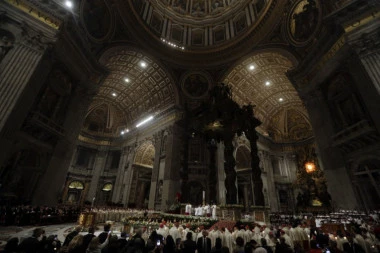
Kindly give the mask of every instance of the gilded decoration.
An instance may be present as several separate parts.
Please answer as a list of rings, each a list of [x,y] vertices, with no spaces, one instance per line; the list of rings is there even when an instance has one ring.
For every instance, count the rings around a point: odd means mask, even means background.
[[[62,24],[62,20],[61,17],[57,17],[55,14],[58,12],[56,10],[54,14],[52,12],[48,13],[47,9],[49,5],[44,6],[44,4],[37,6],[27,1],[6,0],[6,3],[7,2],[23,12],[45,24],[56,30],[58,30],[61,24]]]
[[[182,78],[182,82],[181,86],[183,91],[188,97],[193,98],[201,98],[208,94],[207,93],[211,84],[211,77],[207,74],[203,72],[193,72],[185,74]]]
[[[297,45],[303,45],[307,43],[312,39],[321,23],[322,13],[319,1],[313,0],[300,0],[295,3],[288,16],[287,28],[289,36],[292,42]]]
[[[161,111],[176,104],[177,97],[176,95],[177,91],[173,81],[166,71],[153,59],[138,52],[127,49],[124,47],[115,47],[105,52],[99,61],[109,69],[110,73],[105,79],[94,99],[94,103],[103,101],[117,106],[124,115],[126,122],[133,124],[140,120],[141,115],[153,114]],[[147,65],[144,67],[140,66],[143,61]]]
[[[286,76],[286,72],[293,68],[293,63],[290,59],[279,53],[271,52],[264,52],[256,54],[245,59],[233,68],[223,81],[232,87],[232,97],[241,106],[250,103],[254,105],[255,116],[264,123],[256,130],[265,135],[269,135],[268,129],[271,132],[275,131],[276,136],[283,136],[281,118],[279,113],[284,111],[284,108],[300,108],[305,116],[307,113],[303,106],[297,92]],[[248,69],[252,64],[255,68],[252,70]]]
[[[153,168],[153,164],[155,155],[155,149],[151,141],[147,141],[145,142],[139,146],[136,152],[135,158],[134,160],[134,164],[140,165],[146,167]]]

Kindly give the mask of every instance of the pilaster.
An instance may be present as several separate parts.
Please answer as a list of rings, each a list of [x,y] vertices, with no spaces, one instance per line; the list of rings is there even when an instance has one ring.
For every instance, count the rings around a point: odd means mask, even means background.
[[[221,205],[226,205],[226,194],[225,179],[224,160],[224,146],[223,142],[218,142],[217,145],[217,149],[216,153],[217,159],[217,176],[218,200],[218,204]]]
[[[162,143],[163,139],[163,135],[164,133],[162,131],[158,131],[160,132],[154,134],[154,139],[155,155],[152,173],[150,190],[148,208],[150,209],[154,209],[156,201],[157,193],[159,191],[158,186],[159,174],[160,168],[160,164],[162,145],[166,143]]]
[[[126,171],[128,163],[128,159],[129,149],[126,147],[125,146],[122,150],[122,152],[121,156],[118,170],[114,187],[113,189],[112,202],[117,203],[121,203],[122,201],[122,194],[124,177],[125,173],[124,172]]]

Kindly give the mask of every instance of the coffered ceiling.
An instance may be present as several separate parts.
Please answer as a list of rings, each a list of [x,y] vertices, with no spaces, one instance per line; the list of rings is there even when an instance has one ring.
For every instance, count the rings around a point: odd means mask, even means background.
[[[297,92],[286,76],[287,71],[294,67],[291,60],[285,56],[273,50],[256,54],[238,62],[226,76],[224,82],[232,87],[232,95],[234,100],[241,105],[250,103],[255,105],[254,112],[257,118],[261,120],[263,124],[259,127],[259,131],[266,136],[270,136],[279,141],[303,139],[312,136],[311,127],[306,110]],[[303,134],[291,132],[290,128],[303,128],[307,133]],[[303,119],[301,123],[294,122],[294,118]],[[298,126],[302,123],[302,127]]]
[[[131,127],[138,121],[149,115],[154,115],[177,103],[178,99],[177,91],[174,83],[168,73],[158,62],[142,53],[123,47],[114,47],[103,54],[100,61],[109,70],[109,74],[103,81],[97,94],[94,98],[91,108],[97,107],[97,105],[108,104],[118,116],[124,118],[116,122],[124,122],[123,126],[117,126],[126,128]],[[111,113],[113,111],[107,110]]]

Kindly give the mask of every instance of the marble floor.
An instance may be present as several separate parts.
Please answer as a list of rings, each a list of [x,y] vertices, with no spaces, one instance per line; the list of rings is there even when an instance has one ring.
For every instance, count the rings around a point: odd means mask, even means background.
[[[23,240],[23,239],[31,236],[33,231],[37,227],[26,226],[28,227],[5,226],[0,226],[0,248],[1,250],[9,239],[15,237],[19,238],[19,241]],[[45,231],[46,236],[53,235],[57,235],[58,239],[63,243],[67,234],[71,232],[77,225],[76,223],[68,223],[64,224],[41,226]],[[120,236],[120,232],[124,226],[120,223],[120,224],[115,223],[112,227],[113,234]],[[103,231],[103,225],[99,225],[96,229],[95,235],[97,235]],[[88,232],[80,232],[84,235]]]

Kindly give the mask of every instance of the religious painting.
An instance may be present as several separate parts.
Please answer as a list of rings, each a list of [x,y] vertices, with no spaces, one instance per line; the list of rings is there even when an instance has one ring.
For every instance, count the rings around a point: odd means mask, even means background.
[[[81,5],[82,21],[87,31],[94,39],[99,40],[103,39],[107,36],[111,29],[112,22],[112,18],[110,10],[105,0],[84,0]]]
[[[312,36],[316,30],[320,22],[321,10],[318,1],[314,0],[301,0],[296,3],[292,9],[290,13],[289,18],[288,27],[291,38],[294,42],[305,42],[309,40]]]
[[[209,80],[205,74],[201,72],[195,72],[197,73],[193,73],[186,75],[184,79],[183,78],[182,88],[186,95],[187,95],[193,98],[199,98],[203,96],[207,93],[209,86]]]

